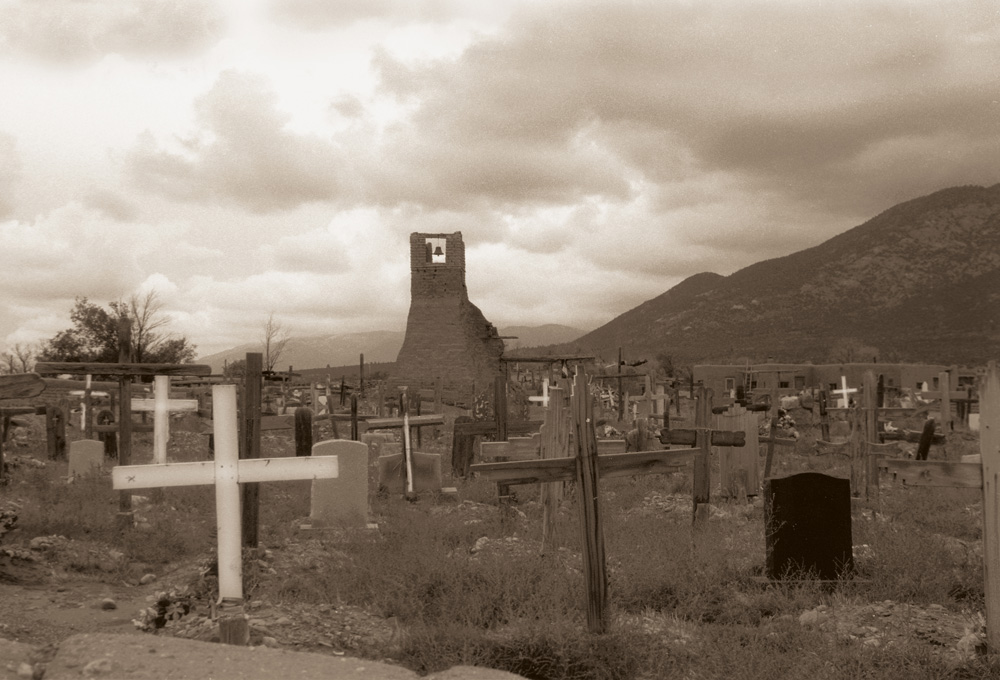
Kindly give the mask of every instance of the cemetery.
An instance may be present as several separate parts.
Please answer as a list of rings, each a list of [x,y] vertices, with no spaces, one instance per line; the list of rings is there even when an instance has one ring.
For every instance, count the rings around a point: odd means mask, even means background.
[[[341,668],[348,658],[371,665],[370,677],[614,678],[727,677],[989,678],[1000,674],[1000,370],[994,362],[963,373],[937,366],[918,395],[904,405],[876,366],[835,375],[805,373],[792,402],[778,380],[716,382],[721,372],[686,385],[659,381],[652,370],[601,372],[598,358],[581,355],[504,357],[495,329],[467,299],[461,235],[412,234],[413,306],[399,372],[388,379],[267,388],[260,353],[249,353],[240,379],[213,376],[200,364],[38,362],[34,373],[0,376],[0,637],[23,645],[3,652],[12,677],[130,677],[128,653],[138,636],[170,658],[196,653],[183,640],[230,645],[230,670],[277,662],[276,653],[309,652],[301,661],[321,670]],[[85,641],[110,645],[119,652],[98,658]]]

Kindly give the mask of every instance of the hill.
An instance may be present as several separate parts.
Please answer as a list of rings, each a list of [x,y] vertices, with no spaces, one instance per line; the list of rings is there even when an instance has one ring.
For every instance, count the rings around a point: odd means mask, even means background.
[[[361,333],[298,337],[290,337],[278,361],[277,370],[287,370],[289,365],[297,369],[356,366],[363,352],[366,363],[395,362],[403,341],[404,333],[396,331],[374,331]],[[548,324],[540,326],[511,326],[498,329],[501,336],[517,336],[506,341],[508,348],[519,347],[523,348],[571,341],[581,335],[581,330],[562,325]],[[260,343],[256,342],[242,345],[198,359],[198,363],[210,364],[214,372],[221,372],[224,363],[245,358],[246,353],[262,351]]]
[[[654,358],[660,352],[672,355],[675,363],[691,363],[773,359],[777,361],[829,360],[833,346],[851,340],[878,349],[880,360],[979,364],[997,356],[1000,339],[1000,184],[989,187],[966,186],[947,189],[894,206],[870,220],[815,247],[749,266],[726,277],[710,273],[695,274],[660,296],[643,303],[571,343],[551,349],[560,351],[583,350],[614,358],[620,346],[628,357]]]

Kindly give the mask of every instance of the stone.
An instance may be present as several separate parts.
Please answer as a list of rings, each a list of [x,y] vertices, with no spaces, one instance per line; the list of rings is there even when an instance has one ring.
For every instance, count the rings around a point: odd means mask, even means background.
[[[86,476],[94,473],[96,469],[102,468],[104,463],[104,445],[102,441],[84,439],[70,442],[68,456],[69,470],[68,474],[70,478]]]
[[[764,501],[766,536],[766,572],[769,578],[778,580],[788,578],[814,577],[824,580],[835,580],[851,574],[854,568],[852,548],[850,480],[817,473],[802,473],[787,477],[764,480]]]
[[[100,603],[100,608],[103,610],[113,610],[117,609],[117,603],[113,599],[109,598],[103,598]]]
[[[412,452],[412,462],[415,492],[440,492],[442,488],[441,455],[432,453]],[[378,462],[378,471],[379,489],[394,494],[401,494],[407,492],[406,477],[406,465],[403,453],[379,457]]]
[[[395,443],[395,435],[387,433],[366,433],[361,435],[361,441],[367,445],[372,459],[376,460],[384,453],[383,449],[386,444]]]
[[[146,585],[155,581],[158,577],[153,573],[147,573],[140,579],[139,583],[142,585]]]
[[[316,525],[351,527],[365,527],[367,523],[368,509],[368,446],[361,442],[335,439],[321,442],[314,445],[312,449],[312,457],[329,456],[338,456],[338,478],[314,479],[312,483],[312,495],[310,519]]]

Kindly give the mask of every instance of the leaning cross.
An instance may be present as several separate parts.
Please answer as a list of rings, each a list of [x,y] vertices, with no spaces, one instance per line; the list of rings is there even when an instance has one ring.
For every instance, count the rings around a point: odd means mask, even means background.
[[[549,406],[549,379],[544,377],[542,385],[542,396],[534,396],[528,397],[528,401],[531,402],[539,403],[546,408]]]
[[[832,390],[833,393],[838,394],[842,394],[842,404],[839,408],[848,408],[849,404],[849,394],[859,391],[855,388],[848,389],[846,381],[846,377],[842,375],[841,380],[842,388],[838,390]]]
[[[154,462],[158,464],[166,464],[166,458],[167,444],[169,440],[169,412],[174,411],[198,411],[198,401],[194,399],[169,399],[169,376],[157,374],[154,378],[154,399],[131,399],[131,410],[141,412],[154,412],[154,431],[153,442]]]
[[[334,456],[238,459],[236,387],[232,385],[214,385],[213,390],[213,422],[215,445],[215,460],[201,462],[143,465],[117,466],[112,469],[113,488],[121,490],[214,484],[216,488],[216,513],[218,544],[219,601],[226,609],[227,619],[220,618],[220,636],[222,640],[246,645],[248,631],[243,613],[240,489],[240,483],[313,479],[338,477],[338,457]]]

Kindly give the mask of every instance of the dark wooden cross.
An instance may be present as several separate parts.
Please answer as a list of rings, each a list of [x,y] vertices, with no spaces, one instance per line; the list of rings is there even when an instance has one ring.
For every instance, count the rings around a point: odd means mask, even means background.
[[[575,389],[570,408],[570,425],[567,443],[574,454],[534,460],[514,461],[473,465],[469,469],[493,481],[514,484],[577,481],[582,505],[581,524],[584,536],[584,574],[587,587],[587,609],[588,627],[591,632],[600,633],[606,629],[606,603],[607,581],[604,542],[599,499],[599,478],[671,472],[690,461],[695,460],[695,517],[701,505],[707,510],[710,482],[708,478],[710,445],[742,445],[744,432],[712,432],[706,427],[689,431],[665,430],[660,437],[673,444],[696,443],[700,445],[692,448],[598,455],[592,405],[585,374],[581,371],[575,376]],[[705,407],[704,422],[708,421],[709,406],[703,393],[701,403]],[[552,399],[550,405],[561,400]]]

